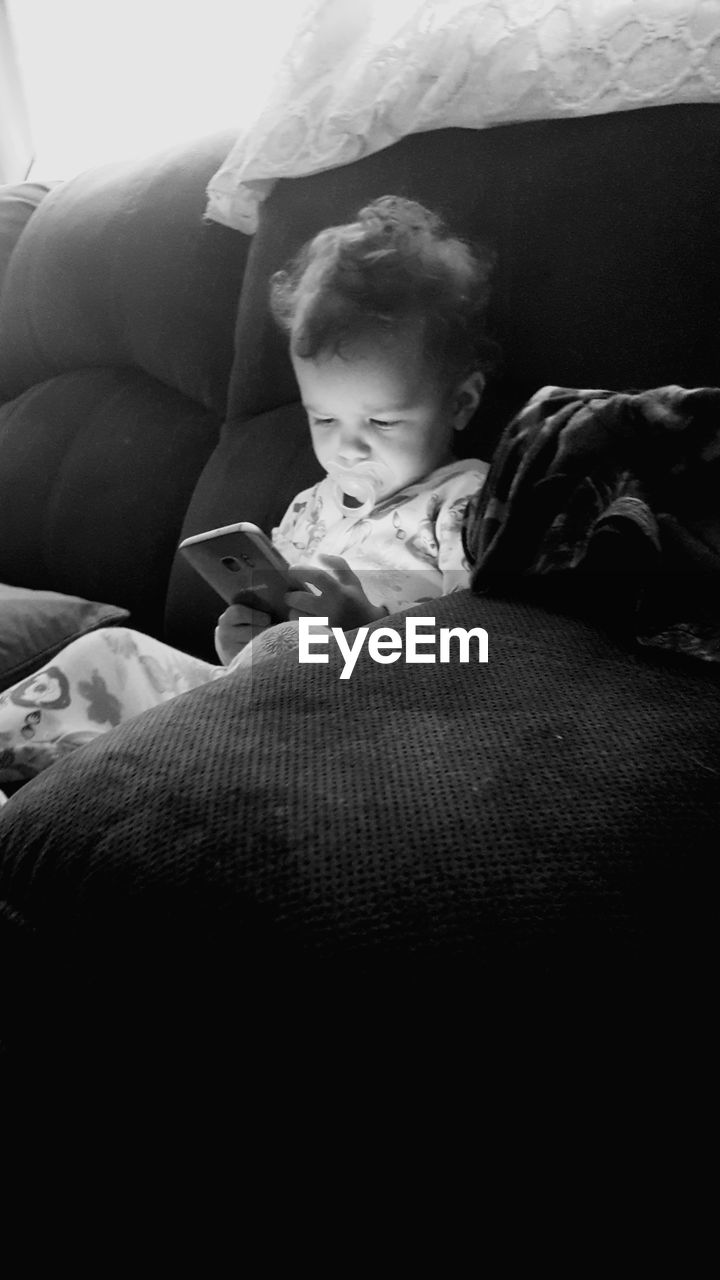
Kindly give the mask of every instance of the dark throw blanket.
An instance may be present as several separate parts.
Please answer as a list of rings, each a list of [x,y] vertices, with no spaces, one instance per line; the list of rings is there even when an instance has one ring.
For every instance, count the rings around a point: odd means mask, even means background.
[[[720,662],[720,389],[667,386],[635,394],[547,387],[540,390],[507,427],[494,456],[486,484],[469,505],[464,531],[466,551],[474,569],[471,587],[478,593],[519,595],[586,614],[642,644]]]

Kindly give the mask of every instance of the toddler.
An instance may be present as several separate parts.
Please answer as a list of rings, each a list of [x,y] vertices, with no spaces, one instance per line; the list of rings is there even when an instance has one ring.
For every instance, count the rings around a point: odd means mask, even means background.
[[[128,628],[104,628],[72,642],[44,667],[0,695],[0,786],[20,784],[64,755],[142,711],[249,664],[250,657],[296,641],[297,618],[309,615],[327,618],[329,626],[351,629],[469,584],[469,569],[463,554],[461,527],[468,500],[484,481],[488,465],[476,459],[457,460],[454,453],[455,434],[465,428],[481,401],[488,346],[482,330],[492,263],[449,234],[439,218],[415,202],[386,195],[361,210],[354,222],[326,229],[309,242],[290,265],[271,279],[272,315],[289,337],[290,353],[317,458],[326,474],[321,481],[296,497],[271,537],[304,587],[286,596],[291,623],[271,628],[269,615],[238,603],[220,616],[214,638],[221,667],[202,661]]]

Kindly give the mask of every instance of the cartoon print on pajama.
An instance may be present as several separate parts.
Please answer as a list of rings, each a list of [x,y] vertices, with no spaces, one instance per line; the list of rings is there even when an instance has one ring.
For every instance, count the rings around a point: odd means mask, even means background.
[[[139,712],[222,675],[226,669],[195,659],[130,629],[119,627],[94,631],[72,641],[52,663],[0,695],[0,785],[22,783],[81,746],[86,745]]]
[[[402,526],[399,512],[395,511],[393,515],[393,523],[396,529],[396,537],[406,543],[407,547],[417,554],[420,559],[426,560],[434,566],[437,562],[439,548],[434,531],[434,522],[427,516],[421,520],[415,529],[409,534]]]
[[[66,708],[70,703],[70,688],[68,680],[60,668],[53,666],[22,681],[12,689],[9,695],[10,700],[17,705],[34,708],[43,707],[54,710]]]
[[[40,721],[42,713],[36,710],[27,714],[23,725],[20,732],[24,738],[32,738],[35,734],[35,727]]]
[[[98,671],[94,670],[89,681],[79,680],[77,684],[78,693],[89,702],[86,713],[88,719],[99,724],[107,723],[114,727],[120,723],[122,710],[120,701],[110,692],[105,681]]]
[[[310,501],[306,497],[303,501],[292,504],[292,514],[296,524],[305,511],[305,519],[308,523],[306,524],[303,539],[291,542],[295,550],[304,555],[310,555],[314,553],[327,534],[327,528],[325,523],[322,519],[323,504],[322,497],[314,492]]]

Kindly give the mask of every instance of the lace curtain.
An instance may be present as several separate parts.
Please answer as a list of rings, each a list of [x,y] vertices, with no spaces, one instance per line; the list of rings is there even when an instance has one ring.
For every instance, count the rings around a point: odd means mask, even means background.
[[[250,130],[242,134],[208,187],[208,217],[250,234],[256,229],[258,207],[279,177],[302,175],[341,165],[384,148],[407,134],[452,126],[479,128],[512,121],[594,114],[667,103],[720,100],[720,0],[474,0],[317,0],[307,3],[293,42],[280,67],[272,94]]]

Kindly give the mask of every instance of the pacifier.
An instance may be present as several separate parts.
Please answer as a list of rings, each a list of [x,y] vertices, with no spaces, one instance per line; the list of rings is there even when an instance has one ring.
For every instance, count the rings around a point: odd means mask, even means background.
[[[343,513],[354,518],[362,518],[369,514],[375,506],[379,493],[392,477],[389,468],[378,462],[360,461],[349,468],[333,461],[327,464],[327,473],[335,485],[335,496]],[[347,501],[348,498],[355,499],[353,503]]]

